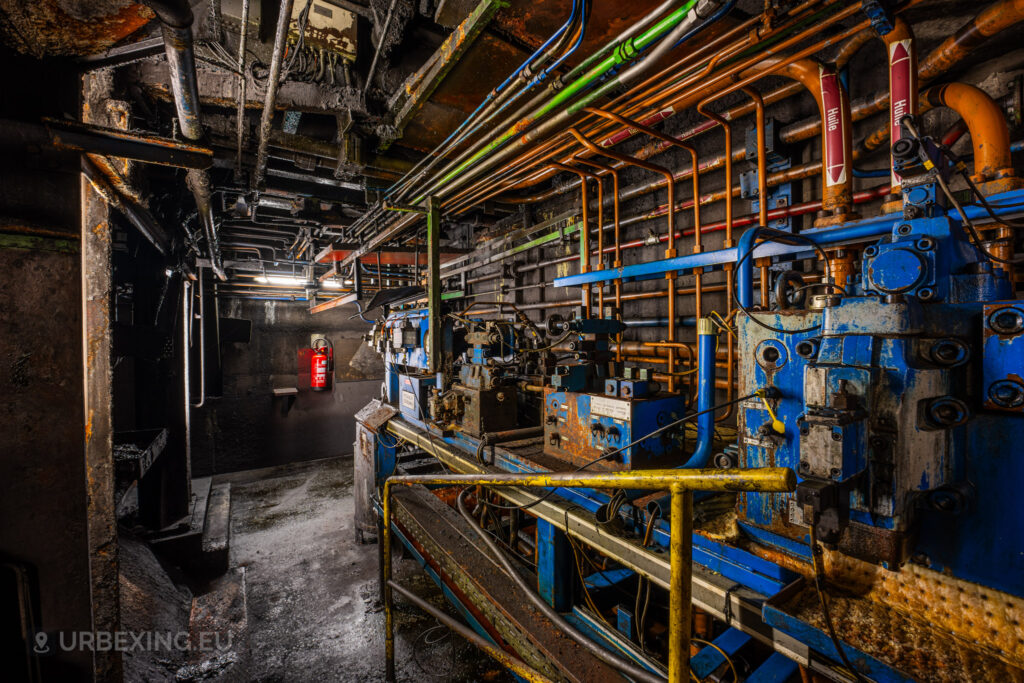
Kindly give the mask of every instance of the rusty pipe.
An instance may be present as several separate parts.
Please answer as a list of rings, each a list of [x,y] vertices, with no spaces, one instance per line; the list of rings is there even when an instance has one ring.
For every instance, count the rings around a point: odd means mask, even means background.
[[[256,162],[252,180],[253,189],[262,190],[265,183],[265,176],[269,152],[269,140],[275,109],[278,89],[280,85],[280,78],[285,44],[291,19],[294,0],[282,0],[279,7],[273,49],[266,88],[266,93],[261,117]]]

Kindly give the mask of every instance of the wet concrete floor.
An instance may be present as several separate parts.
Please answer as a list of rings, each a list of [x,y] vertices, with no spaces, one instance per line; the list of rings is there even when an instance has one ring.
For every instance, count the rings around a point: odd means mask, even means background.
[[[252,681],[384,681],[384,614],[378,596],[378,546],[357,544],[353,532],[352,457],[342,457],[217,476],[216,481],[232,482],[231,543],[231,566],[245,567],[250,657],[249,676]],[[501,683],[514,679],[485,655],[413,606],[399,600],[397,614],[396,668],[398,681],[483,681]],[[394,574],[401,582],[450,614],[456,614],[436,586],[412,558],[397,561]]]

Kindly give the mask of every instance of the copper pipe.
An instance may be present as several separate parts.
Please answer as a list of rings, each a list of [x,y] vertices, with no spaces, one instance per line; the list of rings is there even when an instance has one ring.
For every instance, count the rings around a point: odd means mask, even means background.
[[[930,52],[928,56],[920,62],[916,75],[920,82],[928,82],[944,74],[961,62],[984,43],[986,39],[1021,22],[1024,18],[1024,3],[1019,0],[999,0],[986,8]],[[870,100],[860,101],[851,107],[852,120],[858,121],[885,110],[889,103],[889,93],[884,91]],[[809,120],[784,129],[780,134],[784,142],[795,142],[811,138],[818,126],[818,121]]]
[[[675,138],[618,114],[593,107],[589,107],[583,110],[612,120],[662,141],[668,145],[675,146],[688,152],[691,157],[691,175],[693,179],[693,193],[695,197],[700,197],[699,176],[699,167],[698,156],[695,148]],[[701,224],[699,203],[694,203],[694,220],[693,224],[698,229]],[[700,230],[696,229],[695,234],[695,246],[700,247]],[[695,254],[703,249],[695,249]]]
[[[822,151],[822,176],[823,210],[831,212],[836,219],[847,220],[851,218],[852,194],[852,126],[849,100],[833,65],[823,65],[811,59],[801,59],[786,63],[783,58],[774,57],[760,63],[769,67],[759,73],[771,71],[800,82],[814,98],[819,110]],[[746,79],[753,77],[747,74]]]
[[[589,244],[588,199],[586,182],[587,174],[579,169],[562,165],[555,165],[561,170],[576,174],[581,180],[582,222],[580,230],[580,273],[589,273]],[[583,317],[589,318],[591,306],[591,291],[588,283],[582,286],[582,295]]]
[[[672,173],[666,168],[642,160],[638,160],[612,150],[599,147],[575,128],[570,128],[569,132],[574,137],[585,147],[595,154],[608,157],[632,166],[636,166],[665,176],[667,189],[669,206],[674,208],[674,181]],[[671,277],[667,277],[671,293],[668,297],[668,341],[676,341],[676,324],[674,286],[674,272]],[[674,211],[669,210],[666,215],[667,222],[668,242],[667,254],[675,255],[675,242]],[[668,370],[670,374],[674,371],[674,353],[670,352]],[[668,389],[670,393],[675,391],[675,379],[670,379]]]
[[[613,182],[613,206],[614,242],[613,251],[614,255],[613,268],[621,268],[621,256],[620,204],[619,199],[619,174],[615,168],[587,159],[581,158],[577,155],[572,158],[577,162],[597,168],[607,174],[611,175]],[[617,277],[614,283],[615,307],[615,315],[618,320],[622,321],[622,279]],[[598,253],[598,261],[601,269],[605,268],[604,250],[599,246]],[[617,352],[616,357],[616,362],[622,362],[621,353]],[[622,339],[621,331],[616,337],[617,342],[621,343]]]
[[[758,219],[760,226],[767,226],[767,172],[765,128],[765,109],[763,97],[754,89],[750,87],[744,87],[743,92],[750,96],[755,105],[756,116],[755,120],[757,141],[757,149],[758,197],[759,197]]]
[[[586,108],[585,111],[604,117],[626,126],[630,129],[635,129],[657,139],[685,150],[690,153],[692,172],[694,197],[700,197],[699,182],[699,165],[698,156],[695,148],[658,131],[620,115],[597,108]],[[700,201],[693,202],[695,243],[693,249],[694,253],[702,252],[701,239]],[[673,293],[675,289],[676,272],[666,274],[669,292],[669,319],[675,321],[675,297]],[[702,298],[700,291],[702,280],[702,274],[698,272],[696,276],[698,294],[696,300],[696,317],[700,318],[702,314]],[[665,258],[673,258],[677,255],[674,246],[674,230],[670,227],[669,247],[666,251]],[[670,325],[670,342],[675,337]]]
[[[562,170],[571,169],[582,177],[590,178],[596,182],[597,186],[597,236],[598,240],[597,253],[600,261],[599,265],[603,265],[603,234],[604,230],[603,221],[603,213],[604,197],[602,180],[599,175],[564,165],[556,165]],[[584,220],[584,225],[588,230],[588,234],[584,245],[583,238],[581,233],[581,255],[586,253],[587,269],[580,272],[589,272],[590,268],[591,252],[589,251],[589,224]],[[604,300],[603,287],[598,288],[598,317],[603,317]],[[589,310],[586,317],[590,316]]]

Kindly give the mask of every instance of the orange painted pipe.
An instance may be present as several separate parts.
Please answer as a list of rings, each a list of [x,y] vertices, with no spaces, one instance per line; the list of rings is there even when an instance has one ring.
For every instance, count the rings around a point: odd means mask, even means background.
[[[850,103],[845,89],[839,81],[834,65],[823,65],[812,59],[799,59],[776,69],[777,74],[798,81],[812,94],[819,108],[823,158],[822,169],[823,209],[835,215],[849,214],[852,206],[852,133]],[[772,57],[754,66],[751,72],[762,71],[784,61],[784,57]]]
[[[1010,147],[1009,128],[999,105],[986,93],[975,86],[961,83],[952,83],[929,88],[921,97],[933,107],[944,106],[956,111],[968,126],[974,150],[974,172],[971,179],[978,183],[1013,175]]]

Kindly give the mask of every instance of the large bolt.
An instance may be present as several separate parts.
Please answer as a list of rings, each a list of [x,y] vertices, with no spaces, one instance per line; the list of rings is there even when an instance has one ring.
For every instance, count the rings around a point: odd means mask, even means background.
[[[1024,405],[1024,386],[1010,380],[1001,380],[992,384],[989,389],[989,396],[993,403],[1001,407],[1008,408],[1014,408]]]
[[[946,396],[933,400],[928,407],[928,416],[934,424],[940,427],[953,427],[965,423],[969,417],[969,410],[964,402],[951,396]]]
[[[1016,308],[1007,308],[999,309],[990,316],[989,321],[990,327],[999,334],[1010,335],[1020,333],[1024,328],[1024,315]]]
[[[937,364],[945,366],[953,366],[962,364],[968,359],[969,353],[969,349],[962,341],[951,338],[947,338],[938,340],[932,344],[929,353],[932,360]]]

